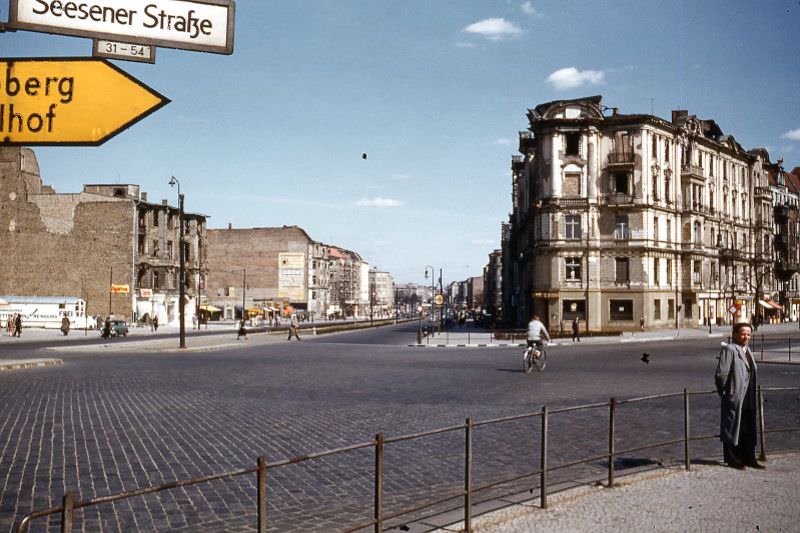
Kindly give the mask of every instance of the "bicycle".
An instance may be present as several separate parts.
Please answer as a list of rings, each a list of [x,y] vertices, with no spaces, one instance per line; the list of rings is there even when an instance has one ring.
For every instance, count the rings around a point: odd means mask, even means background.
[[[544,343],[539,341],[533,343],[526,348],[523,358],[523,371],[527,374],[532,372],[534,365],[538,371],[540,372],[545,369],[547,357]]]

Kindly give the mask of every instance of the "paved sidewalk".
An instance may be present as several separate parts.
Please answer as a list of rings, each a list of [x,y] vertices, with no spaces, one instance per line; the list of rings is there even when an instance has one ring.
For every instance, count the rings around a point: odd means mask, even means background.
[[[621,335],[582,336],[580,342],[574,342],[568,337],[554,338],[549,346],[558,346],[592,344],[647,342],[670,340],[719,338],[721,342],[727,340],[731,330],[731,326],[712,326],[711,333],[707,326],[700,328],[662,329],[642,332],[625,332]],[[450,330],[423,337],[420,344],[412,343],[408,346],[433,348],[456,347],[520,347],[525,346],[525,339],[520,337],[512,339],[497,339],[487,330],[468,330],[464,328],[455,328]],[[800,335],[800,329],[796,323],[762,325],[754,335],[759,339],[761,334],[778,334],[783,333],[795,335]],[[797,345],[798,359],[800,359],[800,346]]]
[[[609,532],[632,531],[687,532],[723,531],[738,532],[781,532],[800,531],[800,453],[770,456],[766,470],[749,469],[741,471],[714,464],[692,465],[691,472],[679,467],[644,472],[617,479],[617,486],[611,489],[600,486],[585,486],[550,495],[547,509],[540,509],[538,499],[515,503],[509,502],[509,507],[473,519],[473,529],[480,532],[495,533],[567,532]],[[435,530],[441,532],[459,531],[463,526],[463,521]]]

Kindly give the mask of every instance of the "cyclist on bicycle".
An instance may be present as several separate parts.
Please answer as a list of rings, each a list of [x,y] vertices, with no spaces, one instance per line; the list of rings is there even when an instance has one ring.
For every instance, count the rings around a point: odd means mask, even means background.
[[[534,314],[528,325],[527,344],[529,347],[534,345],[541,350],[542,344],[542,337],[549,342],[551,339],[547,329],[541,321],[538,315]]]

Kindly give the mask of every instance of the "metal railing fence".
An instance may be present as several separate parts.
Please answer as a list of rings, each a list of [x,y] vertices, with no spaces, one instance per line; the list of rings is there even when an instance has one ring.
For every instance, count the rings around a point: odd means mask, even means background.
[[[256,502],[257,532],[267,532],[267,503],[268,471],[351,451],[372,448],[374,457],[372,519],[349,526],[341,531],[347,533],[370,528],[376,533],[382,532],[387,521],[428,509],[456,499],[462,499],[464,531],[472,532],[473,497],[476,493],[524,479],[539,476],[539,504],[541,508],[548,508],[549,481],[547,476],[555,471],[600,460],[607,460],[606,487],[615,486],[615,459],[623,455],[650,449],[682,444],[683,448],[684,469],[690,470],[692,464],[691,443],[699,441],[719,438],[719,434],[694,435],[691,431],[691,398],[704,395],[717,395],[716,391],[691,392],[686,389],[678,393],[660,394],[627,399],[611,398],[606,402],[551,409],[545,406],[540,411],[480,421],[468,418],[461,424],[428,431],[387,438],[380,432],[370,441],[310,454],[298,456],[270,463],[265,456],[258,457],[256,465],[235,470],[84,500],[77,500],[72,492],[66,492],[60,506],[32,512],[23,518],[16,529],[18,533],[26,532],[32,520],[60,513],[61,533],[72,532],[74,512],[79,509],[227,478],[256,474],[257,490]],[[433,500],[389,513],[384,511],[384,451],[387,446],[398,443],[418,440],[453,432],[463,432],[463,489],[442,495]],[[473,432],[478,428],[539,418],[540,451],[538,468],[498,480],[476,484],[473,479]],[[608,409],[608,423],[607,452],[553,465],[549,463],[549,423],[552,417],[572,412]],[[650,442],[618,450],[618,409],[622,406],[669,398],[683,398],[682,438]],[[764,392],[800,391],[800,387],[784,387],[766,388],[758,386],[758,412],[760,460],[766,459],[766,434],[800,431],[800,427],[767,428],[765,423]]]

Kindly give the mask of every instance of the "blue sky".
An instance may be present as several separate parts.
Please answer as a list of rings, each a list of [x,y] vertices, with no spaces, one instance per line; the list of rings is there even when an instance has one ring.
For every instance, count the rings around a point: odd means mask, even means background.
[[[235,51],[231,56],[158,48],[156,65],[114,62],[173,102],[99,147],[41,147],[36,149],[44,180],[59,192],[75,192],[88,182],[139,183],[153,201],[176,196],[167,184],[172,174],[180,179],[188,210],[209,215],[209,228],[299,225],[314,239],[358,251],[370,264],[393,273],[397,282],[422,282],[426,264],[444,270],[445,283],[480,274],[490,252],[499,246],[500,226],[510,212],[510,157],[517,153],[517,132],[527,128],[526,110],[546,101],[601,94],[605,105],[618,107],[622,113],[651,113],[668,119],[672,109],[683,108],[703,119],[713,119],[746,148],[767,147],[773,160],[784,156],[787,170],[800,165],[800,74],[800,0],[655,1],[651,0],[455,1],[287,1],[239,0],[236,5]],[[0,35],[0,54],[5,57],[90,56],[91,40],[20,31]],[[8,2],[0,2],[0,19],[7,20]]]

